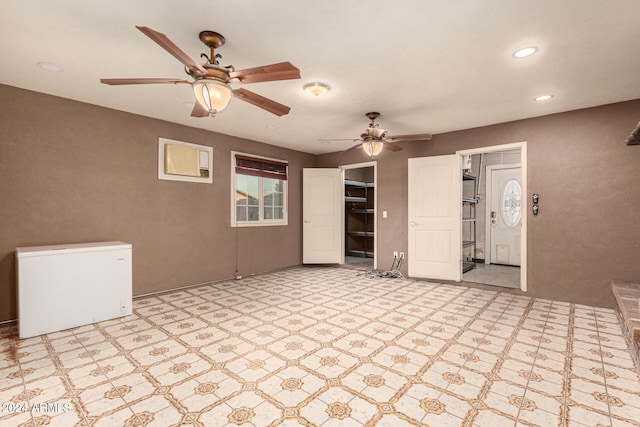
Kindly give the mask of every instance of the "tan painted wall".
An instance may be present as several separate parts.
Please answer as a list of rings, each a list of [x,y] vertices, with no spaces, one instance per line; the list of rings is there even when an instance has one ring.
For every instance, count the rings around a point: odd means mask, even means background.
[[[378,268],[385,269],[392,265],[392,251],[407,251],[407,158],[452,154],[458,150],[528,141],[528,199],[534,193],[540,193],[540,213],[536,218],[528,212],[528,295],[599,306],[613,306],[614,302],[609,286],[611,279],[640,282],[640,147],[629,147],[623,143],[640,118],[640,100],[438,135],[429,142],[404,143],[405,150],[394,153],[386,150],[378,158],[378,212],[388,210],[388,219],[378,215]],[[329,167],[362,162],[368,160],[360,150],[344,153],[335,153],[318,156],[316,167]],[[425,122],[425,132],[430,128]]]
[[[136,295],[236,276],[236,253],[240,254],[238,272],[242,275],[296,265],[302,263],[301,208],[301,168],[314,166],[315,156],[290,150],[15,88],[0,85],[0,259],[0,321],[16,318],[15,248],[21,246],[117,240],[133,243],[133,287]],[[230,228],[230,150],[289,160],[289,225],[285,227]],[[213,184],[186,183],[157,180],[157,149],[159,136],[213,147]]]
[[[277,147],[0,85],[0,222],[0,321],[15,318],[15,246],[117,240],[132,242],[134,249],[134,291],[136,295],[235,276],[236,253],[240,254],[238,273],[243,275],[301,264],[301,168],[306,167],[328,167],[369,161],[360,151],[314,156]],[[614,305],[608,284],[612,279],[640,282],[640,148],[624,146],[624,141],[640,118],[640,100],[439,135],[427,143],[406,143],[403,152],[384,152],[378,159],[378,211],[388,210],[387,220],[378,215],[379,268],[391,267],[393,250],[407,251],[407,158],[453,153],[457,150],[524,141],[528,141],[528,196],[537,191],[541,196],[539,217],[528,216],[529,295],[602,306]],[[288,227],[257,227],[236,229],[229,226],[230,153],[231,149],[288,160],[290,166]],[[157,180],[157,140],[159,136],[214,147],[214,183],[210,185]]]

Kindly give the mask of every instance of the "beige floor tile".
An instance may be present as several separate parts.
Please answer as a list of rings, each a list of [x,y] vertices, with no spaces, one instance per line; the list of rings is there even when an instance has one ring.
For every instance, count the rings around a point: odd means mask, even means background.
[[[608,414],[603,413],[591,410],[584,406],[578,405],[570,405],[568,408],[568,415],[570,420],[580,423],[580,426],[584,425],[587,426],[594,426],[598,425],[607,426],[611,426],[611,420]]]
[[[421,281],[368,278],[359,271],[328,267],[300,267],[135,299],[133,315],[19,341],[18,363],[0,356],[0,424],[94,425],[216,426],[220,425],[273,426],[451,426],[477,427],[558,426],[640,426],[640,379],[614,311],[446,284]],[[6,348],[15,332],[15,326],[0,326],[0,346]],[[15,409],[37,403],[50,411],[33,414]],[[71,410],[55,411],[69,404]]]
[[[471,353],[462,353],[458,355],[458,359],[462,361],[465,368],[482,374],[488,374],[494,371],[499,361],[500,356],[492,353],[488,353],[480,350],[475,350]]]
[[[600,386],[581,384],[585,387],[582,389],[572,389],[569,397],[571,402],[575,403],[576,405],[605,415],[609,414],[610,410],[607,397],[606,390],[604,387],[598,387]]]
[[[189,353],[170,359],[158,364],[154,365],[147,369],[148,375],[158,383],[164,386],[170,386],[181,382],[192,377],[203,373],[211,369],[211,364],[202,357],[196,354]]]
[[[282,411],[277,408],[270,403],[265,401],[258,395],[250,391],[246,391],[220,405],[200,414],[197,421],[206,426],[243,425],[243,423],[251,423],[245,425],[252,425],[256,426],[261,425],[267,426],[282,417]]]
[[[377,421],[375,425],[377,427],[413,427],[416,425],[406,420],[401,418],[394,414],[383,414]]]
[[[513,427],[515,424],[515,418],[505,414],[495,411],[488,409],[480,409],[473,420],[473,427]]]
[[[442,412],[438,411],[436,412],[429,412],[421,421],[424,425],[435,426],[463,426],[464,424],[463,418],[457,416],[446,411]]]
[[[399,375],[376,364],[363,364],[356,369],[341,380],[341,384],[348,387],[353,391],[359,394],[367,397],[372,401],[382,404],[391,400],[401,388],[409,383],[405,376]]]
[[[317,373],[324,378],[336,378],[353,368],[359,363],[359,359],[349,353],[332,348],[323,348],[301,359],[300,364],[301,365]]]
[[[511,419],[517,419],[522,401],[522,395],[517,394],[511,394],[508,396],[504,396],[501,394],[493,392],[489,392],[482,400],[483,407],[492,412],[493,414],[498,415],[502,418]]]
[[[277,357],[266,351],[261,350],[250,353],[243,357],[238,358],[226,364],[224,368],[234,374],[245,382],[259,382],[272,375],[272,373],[278,371],[286,366],[286,361],[279,357]]]

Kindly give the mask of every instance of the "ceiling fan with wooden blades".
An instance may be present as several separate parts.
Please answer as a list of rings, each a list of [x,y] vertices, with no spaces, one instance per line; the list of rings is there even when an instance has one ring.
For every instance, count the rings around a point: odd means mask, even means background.
[[[373,158],[381,152],[384,147],[388,148],[391,151],[400,151],[404,147],[393,144],[397,142],[408,141],[426,141],[431,139],[433,135],[427,134],[400,135],[390,136],[386,130],[380,128],[378,124],[374,121],[380,116],[380,112],[369,112],[364,115],[371,120],[368,127],[360,136],[360,138],[350,139],[322,139],[328,141],[354,141],[359,143],[345,151],[362,148],[369,155]]]
[[[221,34],[211,31],[202,31],[199,35],[200,40],[210,49],[210,55],[200,54],[208,61],[202,65],[198,63],[176,45],[165,35],[147,27],[137,25],[136,28],[153,40],[182,63],[185,67],[185,71],[194,81],[177,78],[138,78],[100,79],[101,83],[112,85],[151,84],[190,84],[193,88],[196,100],[191,116],[196,117],[204,117],[213,116],[226,108],[232,96],[280,116],[288,114],[291,108],[245,89],[232,89],[229,83],[251,83],[295,79],[300,79],[300,70],[288,62],[284,62],[240,70],[235,70],[233,66],[223,66],[219,64],[220,55],[215,53],[215,50],[225,44],[225,39]]]

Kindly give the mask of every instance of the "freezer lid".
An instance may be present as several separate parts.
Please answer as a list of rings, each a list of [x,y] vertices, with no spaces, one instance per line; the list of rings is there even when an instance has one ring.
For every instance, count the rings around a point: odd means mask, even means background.
[[[16,256],[19,258],[37,256],[43,256],[87,252],[123,249],[131,249],[132,245],[129,243],[118,241],[109,241],[107,242],[98,242],[86,243],[66,244],[41,246],[19,247],[16,248]]]

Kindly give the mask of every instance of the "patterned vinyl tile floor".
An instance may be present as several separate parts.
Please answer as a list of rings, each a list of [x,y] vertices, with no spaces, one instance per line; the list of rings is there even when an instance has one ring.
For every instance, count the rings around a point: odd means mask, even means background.
[[[134,315],[18,341],[15,355],[9,350],[16,341],[14,325],[0,327],[0,426],[242,426],[249,427],[284,426],[376,426],[380,427],[435,426],[511,427],[516,426],[640,426],[640,380],[614,310],[577,305],[457,286],[400,279],[372,279],[355,270],[329,267],[298,267],[282,271],[184,289],[134,300]]]

